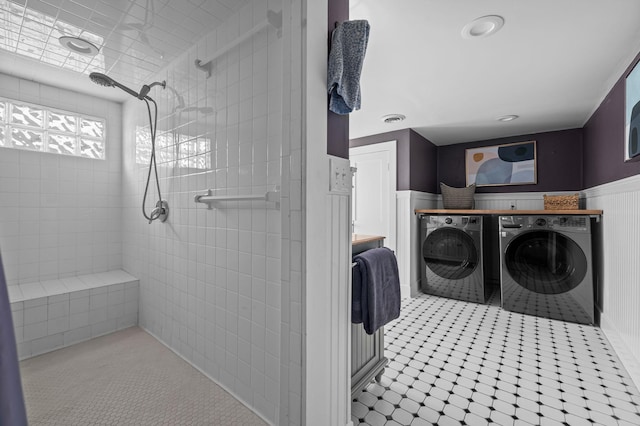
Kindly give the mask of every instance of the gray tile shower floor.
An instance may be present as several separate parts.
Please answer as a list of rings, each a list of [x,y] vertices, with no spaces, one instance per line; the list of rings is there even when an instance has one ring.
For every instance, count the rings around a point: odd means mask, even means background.
[[[599,328],[546,319],[504,311],[495,302],[484,305],[425,295],[404,301],[400,318],[386,327],[385,340],[385,355],[390,361],[381,382],[371,384],[352,402],[352,419],[355,425],[389,426],[456,425],[480,426],[490,424],[506,426],[543,425],[573,425],[640,426],[640,395]]]
[[[21,370],[28,416],[30,425],[88,426],[93,425],[175,425],[266,425],[261,419],[229,394],[141,329],[134,327],[128,329],[23,361],[21,365]]]

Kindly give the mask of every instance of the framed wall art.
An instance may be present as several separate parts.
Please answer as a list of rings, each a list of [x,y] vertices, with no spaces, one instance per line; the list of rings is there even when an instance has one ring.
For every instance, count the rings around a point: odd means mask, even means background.
[[[625,83],[625,161],[640,155],[640,90],[640,67],[637,63],[626,78]]]
[[[477,187],[488,186],[515,185],[537,184],[536,161],[536,141],[527,141],[515,143],[466,149],[465,156],[466,184],[470,185],[475,183]]]

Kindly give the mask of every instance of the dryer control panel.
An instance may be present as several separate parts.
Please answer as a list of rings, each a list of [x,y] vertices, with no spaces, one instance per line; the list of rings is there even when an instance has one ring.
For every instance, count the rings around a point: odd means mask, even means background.
[[[482,225],[482,216],[465,216],[461,215],[437,216],[431,215],[433,216],[422,216],[421,219],[423,222],[423,227],[437,228],[438,227],[455,227],[468,230],[480,230]]]

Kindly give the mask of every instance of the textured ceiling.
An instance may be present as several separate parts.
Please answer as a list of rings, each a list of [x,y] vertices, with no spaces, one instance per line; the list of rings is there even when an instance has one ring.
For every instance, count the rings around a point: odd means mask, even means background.
[[[90,90],[87,79],[79,82],[75,76],[96,71],[106,73],[113,78],[135,87],[149,82],[156,73],[188,49],[205,34],[214,29],[230,15],[246,4],[245,0],[13,0],[0,0],[0,72],[36,79],[50,84],[54,75],[58,86],[75,87],[82,91]],[[59,36],[77,36],[91,42],[99,48],[99,54],[94,57],[84,56],[62,47],[58,41]],[[109,93],[117,99],[124,99],[123,94]]]
[[[403,0],[400,7],[397,0],[351,0],[351,19],[368,19],[371,24],[371,33],[362,76],[362,109],[350,115],[351,138],[411,127],[438,145],[579,127],[584,124],[640,49],[640,0],[544,0],[528,1],[498,0]],[[0,72],[119,101],[129,96],[120,90],[107,90],[92,83],[84,76],[92,71],[103,72],[131,88],[152,82],[157,73],[249,1],[243,0],[0,0]],[[461,28],[473,19],[491,14],[504,16],[505,24],[501,31],[487,38],[472,40],[461,38]],[[94,57],[83,56],[63,49],[57,41],[60,35],[80,36],[96,44],[101,53]],[[380,116],[393,113],[405,114],[406,121],[390,125],[382,123]],[[495,118],[508,114],[520,115],[519,119],[506,123],[498,122]]]

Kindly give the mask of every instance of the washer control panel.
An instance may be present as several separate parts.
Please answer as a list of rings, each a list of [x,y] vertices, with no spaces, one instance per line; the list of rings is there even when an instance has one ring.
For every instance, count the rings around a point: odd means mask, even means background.
[[[550,216],[499,216],[500,229],[504,231],[519,229],[519,230],[552,229],[578,231],[589,231],[590,227],[590,223],[589,216]]]

